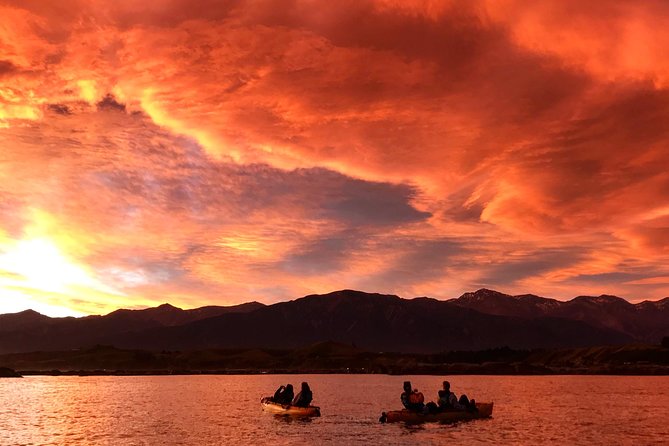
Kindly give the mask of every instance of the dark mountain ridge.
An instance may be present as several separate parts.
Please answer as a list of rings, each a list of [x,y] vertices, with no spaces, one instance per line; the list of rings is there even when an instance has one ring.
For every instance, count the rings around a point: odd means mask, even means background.
[[[214,317],[229,313],[253,311],[264,306],[257,302],[225,307],[221,306],[211,306],[188,310],[184,310],[165,303],[158,307],[139,310],[120,309],[103,316],[96,315],[77,318],[72,317],[60,318],[51,318],[30,310],[11,314],[0,315],[0,349],[1,353],[67,349],[104,343],[114,344],[116,337],[129,333],[138,333],[147,329],[188,324],[198,320]]]
[[[669,297],[656,301],[645,301],[637,304],[633,304],[619,297],[609,295],[591,296],[579,296],[566,302],[532,295],[513,296],[487,289],[482,289],[472,293],[465,293],[461,297],[447,301],[458,306],[496,315],[520,317],[530,319],[545,317],[553,317],[584,322],[594,327],[610,329],[627,335],[638,341],[656,343],[669,332]]]
[[[530,320],[514,317],[491,315],[428,298],[404,299],[392,295],[370,294],[349,290],[344,290],[324,295],[311,295],[294,301],[275,304],[250,313],[225,315],[199,321],[181,327],[165,327],[144,332],[141,341],[130,337],[118,340],[118,345],[125,347],[133,346],[146,349],[164,349],[170,346],[180,349],[245,347],[294,348],[326,340],[353,344],[371,351],[428,352],[458,349],[484,349],[508,344],[521,348],[595,345],[628,342],[631,338],[607,329],[595,328],[581,322],[548,318]]]
[[[53,320],[53,318],[43,315],[33,310],[27,310],[17,313],[4,314],[0,315],[0,332],[3,332],[22,329],[28,329],[32,327],[36,327],[41,324],[46,324]]]
[[[666,306],[656,307],[648,303],[634,305],[605,298],[575,298],[568,307],[562,302],[532,295],[510,296],[490,290],[480,290],[449,301],[443,301],[427,298],[403,299],[398,296],[344,290],[322,295],[312,295],[291,301],[266,306],[258,303],[244,304],[232,307],[204,307],[192,310],[183,310],[167,304],[143,310],[119,310],[104,316],[90,316],[82,318],[50,318],[31,311],[0,316],[0,353],[64,350],[103,344],[125,348],[154,350],[192,350],[213,348],[297,348],[324,341],[332,341],[355,345],[371,351],[434,352],[453,350],[475,350],[507,346],[518,348],[584,347],[598,345],[617,345],[635,341],[642,328],[636,320],[625,321],[608,316],[603,322],[596,319],[602,315],[616,315],[639,306],[641,313],[665,312]],[[663,326],[659,324],[655,328],[659,333]]]

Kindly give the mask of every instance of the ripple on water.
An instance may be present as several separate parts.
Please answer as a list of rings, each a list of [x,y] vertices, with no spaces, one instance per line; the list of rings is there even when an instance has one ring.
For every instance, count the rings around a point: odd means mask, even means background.
[[[412,443],[428,444],[624,444],[665,444],[669,429],[665,420],[669,399],[669,377],[623,377],[567,376],[536,377],[462,376],[449,377],[455,392],[464,392],[480,401],[495,400],[494,419],[447,425],[433,424],[408,426],[403,424],[383,425],[377,421],[381,411],[398,408],[402,382],[408,378],[429,398],[435,396],[442,378],[425,376],[413,377],[374,375],[256,375],[249,376],[75,377],[29,377],[19,381],[0,381],[0,444],[53,444],[84,445],[109,444],[252,444],[260,442],[284,445],[311,443],[324,444],[377,444],[388,445]],[[272,416],[261,412],[259,399],[283,383],[298,384],[307,379],[315,392],[315,404],[321,405],[323,417],[306,420]]]

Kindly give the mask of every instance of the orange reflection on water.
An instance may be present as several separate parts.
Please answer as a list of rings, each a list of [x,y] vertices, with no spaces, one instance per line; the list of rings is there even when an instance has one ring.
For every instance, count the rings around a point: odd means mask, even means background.
[[[76,377],[31,377],[13,380],[0,380],[0,444],[51,444],[55,445],[128,444],[215,444],[268,442],[274,444],[401,444],[409,440],[423,444],[442,444],[446,441],[458,444],[477,442],[489,444],[662,444],[669,432],[665,418],[669,395],[669,377],[555,376],[447,376],[456,394],[466,393],[480,401],[495,401],[493,419],[450,425],[428,424],[416,427],[380,424],[377,419],[382,411],[399,408],[402,382],[408,379],[425,394],[427,400],[434,399],[444,377],[368,375],[255,375],[248,376]],[[261,396],[270,394],[281,384],[303,382],[308,380],[314,392],[314,403],[322,408],[322,417],[308,421],[279,418],[262,412],[259,402]]]

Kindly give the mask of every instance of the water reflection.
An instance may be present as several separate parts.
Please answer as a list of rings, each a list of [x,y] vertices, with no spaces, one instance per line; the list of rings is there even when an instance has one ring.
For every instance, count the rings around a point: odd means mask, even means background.
[[[666,444],[669,428],[665,418],[669,401],[669,377],[510,377],[461,376],[449,378],[455,390],[473,396],[479,401],[495,401],[493,419],[451,424],[383,425],[378,422],[381,411],[399,408],[403,380],[411,379],[431,400],[441,385],[442,377],[416,377],[356,375],[285,376],[250,376],[80,377],[29,377],[22,380],[0,380],[0,444],[81,445],[114,444],[153,445],[245,443],[300,444],[403,444],[408,440],[422,445],[437,444]],[[298,382],[308,379],[314,392],[314,404],[321,407],[323,417],[295,419],[263,413],[258,400],[285,381]]]
[[[425,431],[425,424],[400,423],[400,427],[401,426],[404,433],[411,434],[419,433],[423,431]]]
[[[277,414],[273,414],[274,419],[279,422],[291,424],[296,423],[308,424],[312,423],[313,419],[312,417],[298,416],[281,415]]]

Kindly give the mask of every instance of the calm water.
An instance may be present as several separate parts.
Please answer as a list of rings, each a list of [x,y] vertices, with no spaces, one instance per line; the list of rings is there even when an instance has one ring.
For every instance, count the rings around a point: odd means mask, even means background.
[[[636,445],[669,444],[669,377],[607,377],[573,376],[544,377],[450,376],[453,389],[458,394],[463,391],[479,401],[495,401],[494,418],[450,425],[427,424],[422,426],[384,425],[377,422],[381,411],[398,408],[402,382],[408,378],[429,398],[437,392],[441,377],[413,377],[373,375],[263,375],[256,376],[94,377],[30,377],[20,380],[0,379],[0,445],[111,445],[244,444],[268,443],[281,444],[446,444],[623,444]],[[314,391],[314,403],[321,406],[323,417],[310,420],[292,420],[263,413],[258,402],[262,395],[272,393],[280,383],[291,382],[297,386],[304,379],[310,382]]]

